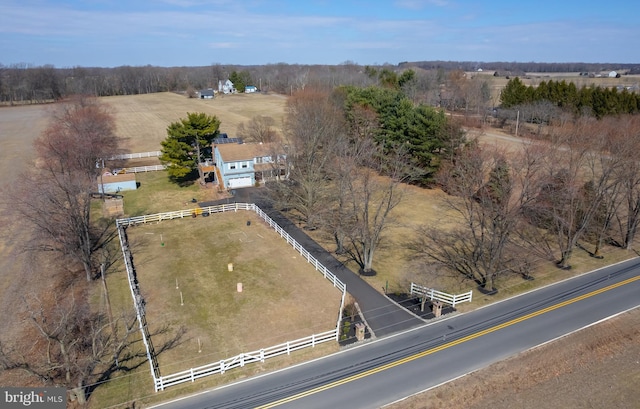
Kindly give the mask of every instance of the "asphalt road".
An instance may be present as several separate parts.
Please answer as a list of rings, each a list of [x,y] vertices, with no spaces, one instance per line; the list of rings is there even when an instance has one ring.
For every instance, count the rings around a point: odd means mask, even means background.
[[[161,405],[171,409],[272,407],[291,408],[376,408],[458,377],[586,326],[620,312],[640,306],[640,259],[638,258],[587,274],[464,314],[458,315],[342,351],[328,357],[243,381]]]

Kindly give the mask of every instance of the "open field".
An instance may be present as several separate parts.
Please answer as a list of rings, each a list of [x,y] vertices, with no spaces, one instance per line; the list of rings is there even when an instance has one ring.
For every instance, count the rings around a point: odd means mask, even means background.
[[[283,120],[286,97],[274,94],[267,95],[261,94],[235,94],[222,96],[209,100],[187,98],[183,95],[172,93],[160,93],[131,96],[121,96],[105,97],[100,100],[110,105],[117,119],[117,135],[123,138],[125,150],[129,152],[142,152],[159,150],[161,141],[167,137],[166,130],[169,124],[187,116],[189,112],[203,112],[217,117],[221,121],[220,132],[229,134],[229,137],[235,137],[237,128],[239,124],[250,121],[254,116],[271,116],[275,121],[275,127],[279,131]]]

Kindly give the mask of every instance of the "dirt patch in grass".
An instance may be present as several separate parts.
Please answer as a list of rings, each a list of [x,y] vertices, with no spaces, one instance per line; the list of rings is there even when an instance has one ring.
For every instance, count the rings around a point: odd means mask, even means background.
[[[480,409],[505,409],[520,408],[524,409],[551,408],[577,409],[588,408],[611,408],[628,409],[637,408],[640,401],[640,347],[640,307],[606,322],[583,330],[541,347],[500,362],[461,378],[388,407],[392,409],[432,409],[457,408]]]
[[[130,228],[128,232],[142,293],[146,300],[147,318],[152,330],[164,323],[171,323],[174,328],[184,325],[188,332],[185,341],[178,347],[159,356],[161,373],[167,374],[232,357],[240,353],[252,351],[334,329],[339,312],[341,293],[252,211],[239,211],[202,217],[169,221]],[[157,347],[164,339],[159,337],[153,340]],[[238,292],[238,283],[242,283],[242,292]],[[233,271],[229,271],[231,262]]]

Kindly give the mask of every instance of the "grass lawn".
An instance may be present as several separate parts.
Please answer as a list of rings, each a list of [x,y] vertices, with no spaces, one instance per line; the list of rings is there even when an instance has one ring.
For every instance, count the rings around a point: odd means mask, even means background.
[[[124,211],[127,216],[137,216],[147,214],[152,214],[170,211],[188,209],[198,206],[192,202],[193,198],[199,202],[219,199],[226,196],[217,192],[217,189],[211,188],[203,188],[197,182],[191,185],[182,187],[170,181],[165,171],[153,171],[155,172],[140,173],[136,174],[136,181],[139,185],[137,190],[133,191],[125,191],[121,192],[124,198]]]

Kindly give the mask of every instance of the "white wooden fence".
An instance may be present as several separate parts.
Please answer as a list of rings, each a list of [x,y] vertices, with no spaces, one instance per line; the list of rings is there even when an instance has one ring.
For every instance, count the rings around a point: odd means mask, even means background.
[[[158,157],[161,155],[161,151],[150,151],[152,152],[133,153],[116,155],[112,157],[108,158],[111,160],[120,159],[134,159],[141,158],[154,157]]]
[[[244,353],[228,359],[164,376],[159,377],[156,381],[156,391],[185,382],[193,382],[199,378],[218,373],[222,374],[226,371],[234,368],[241,367],[248,363],[263,362],[267,359],[285,354],[289,355],[293,351],[316,345],[324,342],[335,341],[338,333],[338,327],[336,329],[307,337],[251,352]]]
[[[255,204],[237,203],[205,207],[126,218],[115,220],[119,229],[146,223],[177,219],[190,218],[217,213],[242,210],[255,212],[311,264],[318,271],[337,288],[342,292],[341,303],[335,329],[259,350],[245,353],[223,360],[169,375],[162,376],[152,368],[152,374],[156,392],[170,386],[191,381],[206,376],[218,373],[222,374],[227,370],[243,366],[248,363],[259,362],[300,349],[311,347],[324,342],[339,340],[339,332],[346,293],[346,284],[342,283],[337,277],[317,260],[292,237]],[[122,252],[128,245],[122,241],[121,237]],[[134,304],[139,311],[136,298],[134,295]],[[147,346],[147,354],[150,355],[149,346]],[[135,284],[130,280],[130,286]],[[132,295],[135,289],[131,287]]]
[[[472,302],[472,290],[467,293],[456,295],[450,294],[426,287],[418,285],[412,282],[411,287],[410,294],[414,295],[425,296],[432,300],[444,302],[453,306],[454,307],[458,304],[462,302]]]
[[[120,172],[127,173],[140,173],[154,171],[161,171],[166,169],[166,165],[153,165],[149,166],[129,167],[128,167],[121,169]]]

